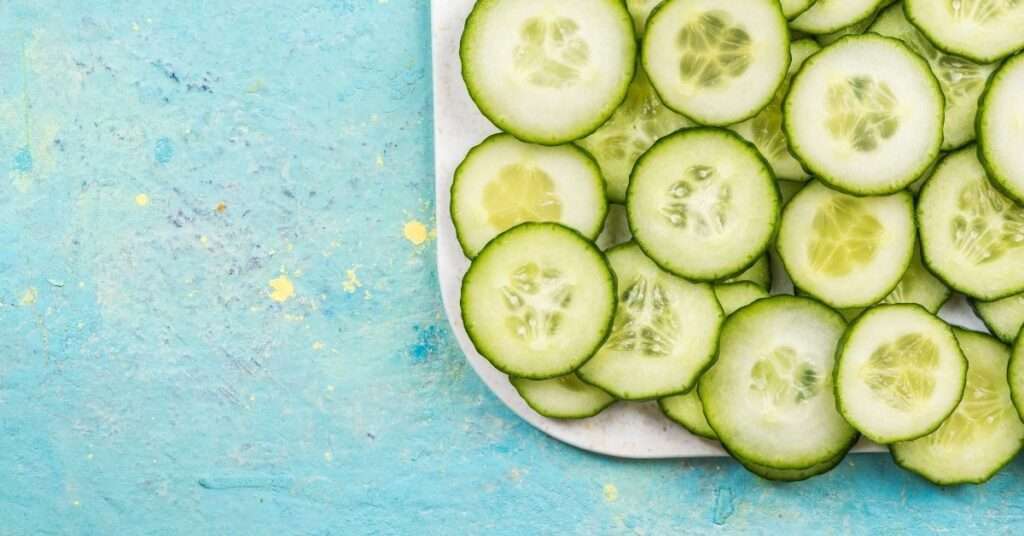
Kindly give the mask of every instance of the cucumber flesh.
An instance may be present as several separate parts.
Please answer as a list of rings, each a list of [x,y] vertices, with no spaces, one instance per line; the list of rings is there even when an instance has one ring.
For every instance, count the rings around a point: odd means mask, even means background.
[[[993,301],[984,301],[972,300],[972,305],[975,311],[992,333],[1005,343],[1012,344],[1017,338],[1024,323],[1024,294],[1017,294],[1012,296]]]
[[[708,423],[704,415],[702,403],[697,390],[695,389],[685,394],[662,398],[659,402],[659,407],[668,418],[683,427],[688,431],[700,437],[713,440],[717,439],[717,435]]]
[[[562,377],[545,380],[532,380],[520,378],[510,378],[510,382],[530,407],[543,416],[558,419],[582,419],[596,415],[615,402],[615,398],[598,388],[583,382],[573,373]]]
[[[845,453],[856,439],[856,431],[845,422],[836,410],[832,386],[832,372],[835,349],[845,327],[842,317],[819,302],[791,296],[777,296],[755,302],[731,315],[723,326],[718,360],[699,381],[699,392],[708,422],[728,450],[746,461],[778,469],[802,469],[831,460]]]
[[[951,54],[982,63],[995,62],[1024,47],[1024,3],[1014,0],[904,0],[904,8],[907,18],[917,27],[939,48]]]
[[[978,120],[979,155],[991,179],[1002,191],[1019,204],[1024,204],[1024,151],[1020,151],[1024,143],[1024,107],[1021,103],[1021,97],[1024,93],[1024,54],[1019,54],[1005,62],[993,76],[982,98]],[[1019,4],[1024,10],[1024,1]]]
[[[725,315],[728,316],[740,309],[758,300],[769,297],[768,292],[762,287],[750,282],[738,282],[734,283],[720,284],[714,286],[714,291]]]
[[[602,348],[578,372],[581,379],[603,389],[620,399],[647,400],[689,391],[714,357],[718,341],[718,333],[724,316],[710,285],[692,283],[666,272],[645,256],[638,246],[631,243],[609,250],[608,257],[616,277],[619,300],[612,331]]]
[[[908,269],[892,292],[882,300],[880,304],[919,304],[931,313],[936,314],[939,310],[948,300],[952,293],[950,289],[924,267],[919,251],[915,248],[914,256]],[[843,309],[840,313],[849,320],[858,316],[863,310],[862,308]]]
[[[897,464],[937,484],[944,485],[985,482],[1016,456],[1024,442],[1024,427],[1011,399],[1007,376],[1010,349],[992,337],[985,334],[956,329],[956,337],[969,363],[964,397],[954,412],[935,432],[916,440],[890,445],[890,451]]]
[[[752,282],[766,291],[770,290],[772,279],[771,262],[769,256],[765,254],[748,269],[739,275],[724,281],[727,285],[729,283]]]
[[[817,0],[781,0],[780,4],[782,8],[784,16],[788,19],[793,19],[809,9]]]
[[[616,306],[615,280],[605,256],[585,237],[563,225],[547,223],[524,223],[507,231],[490,242],[472,263],[462,282],[461,306],[462,318],[467,332],[476,349],[498,369],[509,375],[530,379],[548,379],[570,374],[593,356],[609,334]]]
[[[839,350],[835,382],[838,407],[847,421],[867,437],[880,444],[912,440],[934,432],[955,409],[963,394],[968,364],[950,327],[919,305],[879,305],[863,313],[848,329]]]
[[[553,147],[524,143],[507,134],[495,134],[471,150],[456,171],[452,187],[451,215],[459,242],[466,256],[472,259],[493,237],[523,222],[556,222],[575,229],[590,239],[595,238],[601,230],[607,209],[601,172],[595,162],[583,151],[571,144]]]
[[[812,34],[827,34],[841,30],[871,17],[884,0],[818,0],[813,6],[791,22],[791,27],[799,31]]]
[[[917,212],[923,257],[927,267],[950,287],[979,300],[992,301],[1024,291],[1024,211],[1024,207],[1014,203],[993,187],[976,155],[975,147],[971,146],[947,155],[918,195]]]
[[[1012,400],[1019,416],[1024,420],[1024,336],[1019,335],[1016,339],[1010,361],[1007,378],[1009,383]]]

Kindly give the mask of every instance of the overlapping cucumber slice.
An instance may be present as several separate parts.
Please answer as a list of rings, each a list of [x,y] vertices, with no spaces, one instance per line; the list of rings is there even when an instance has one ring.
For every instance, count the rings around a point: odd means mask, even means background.
[[[1024,3],[1017,0],[904,0],[904,9],[909,20],[917,27],[939,48],[951,54],[984,63],[997,61],[1024,47]]]
[[[583,382],[573,373],[562,377],[545,380],[532,380],[520,378],[510,378],[510,382],[529,406],[543,416],[558,419],[582,419],[596,415],[615,402],[615,398],[598,388]]]
[[[1024,144],[1024,107],[1021,103],[1021,97],[1024,93],[1024,54],[1020,54],[1006,61],[993,76],[990,83],[981,100],[978,121],[979,155],[993,183],[1018,204],[1024,204],[1024,153],[1021,149]],[[1020,3],[1024,11],[1024,2]]]

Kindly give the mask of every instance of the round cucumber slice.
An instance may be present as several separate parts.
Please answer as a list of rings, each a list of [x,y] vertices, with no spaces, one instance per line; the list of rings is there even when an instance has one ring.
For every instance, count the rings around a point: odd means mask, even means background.
[[[633,171],[627,198],[627,210],[632,234],[645,253],[666,270],[691,280],[710,281],[728,278],[744,271],[764,254],[775,231],[779,215],[779,196],[771,170],[753,146],[729,130],[710,128],[685,129],[662,139],[640,158]]]
[[[720,284],[714,286],[714,292],[726,316],[730,315],[742,308],[758,300],[769,297],[768,292],[763,288],[751,282],[744,281],[732,283]]]
[[[827,34],[841,30],[871,17],[883,2],[883,0],[818,0],[815,4],[790,23],[791,27],[798,31],[813,34]]]
[[[907,18],[939,48],[951,54],[982,63],[995,62],[1024,47],[1024,3],[1017,0],[906,0],[903,5]]]
[[[864,307],[877,303],[893,291],[911,263],[916,239],[912,196],[906,191],[882,197],[854,197],[831,189],[818,182],[813,182],[797,194],[785,207],[776,246],[782,261],[795,286],[835,308]]]
[[[693,389],[686,394],[663,398],[659,402],[659,406],[666,417],[680,425],[693,434],[707,439],[716,440],[717,436],[708,423],[704,415],[702,403],[697,390]]]
[[[558,419],[579,419],[588,418],[596,415],[615,402],[615,398],[597,387],[584,383],[573,373],[562,377],[545,380],[532,380],[520,378],[510,378],[510,382],[527,404],[538,413],[546,417]]]
[[[988,480],[1017,455],[1024,443],[1024,427],[1011,399],[1007,376],[1010,349],[987,334],[955,329],[956,337],[969,363],[964,396],[954,412],[937,430],[926,436],[909,442],[896,443],[890,446],[891,454],[898,465],[919,475],[936,484],[949,485],[970,483],[979,484]]]
[[[752,117],[769,103],[786,75],[789,63],[789,36],[785,18],[777,0],[737,0],[729,3],[716,0],[666,0],[652,12],[643,41],[641,58],[643,66],[660,96],[667,106],[701,124],[725,126]]]
[[[729,451],[746,461],[777,469],[802,469],[834,459],[846,452],[857,438],[856,431],[845,422],[836,410],[832,386],[833,359],[838,341],[845,328],[845,322],[837,313],[817,301],[789,296],[778,296],[757,301],[738,311],[727,319],[722,329],[718,359],[699,381],[699,392],[708,422]]]
[[[637,159],[659,139],[681,128],[694,125],[689,120],[667,108],[656,94],[643,70],[639,69],[625,100],[609,121],[592,134],[576,143],[593,155],[599,164],[607,184],[607,198],[613,202],[620,203],[624,202],[630,174]]]
[[[1018,203],[1024,204],[1024,153],[1021,149],[1024,145],[1024,106],[1021,102],[1021,97],[1024,93],[1024,54],[1020,54],[1006,61],[993,76],[981,100],[977,126],[979,142],[979,155],[990,177],[999,188]]]
[[[910,265],[895,288],[879,303],[884,304],[919,304],[931,313],[937,314],[939,310],[948,300],[952,293],[946,285],[927,270],[921,259],[919,248],[915,248],[914,255]],[[861,308],[840,310],[841,314],[849,320],[857,317],[864,310]]]
[[[512,376],[530,379],[547,379],[566,375],[576,370],[596,352],[610,333],[616,307],[615,279],[604,255],[588,240],[577,232],[558,224],[546,223],[524,223],[501,234],[489,243],[471,265],[462,282],[461,305],[462,319],[468,334],[477,350],[498,369]]]
[[[1024,335],[1018,335],[1014,345],[1009,365],[1007,378],[1009,383],[1012,400],[1019,416],[1024,420]]]
[[[632,20],[622,0],[477,0],[467,20],[460,44],[462,73],[470,95],[485,117],[501,129],[525,141],[550,145],[566,143],[591,133],[607,120],[622,101],[634,75],[637,46]]]
[[[933,432],[955,409],[963,394],[968,365],[950,326],[918,305],[903,304],[877,306],[863,313],[846,331],[838,353],[835,381],[838,408],[848,422],[876,443],[885,444],[915,439]]]
[[[821,49],[813,40],[803,39],[792,43],[790,48],[792,58],[788,75],[771,102],[754,117],[730,128],[754,144],[770,164],[777,178],[796,181],[804,181],[811,177],[790,152],[787,140],[782,127],[783,116],[782,103],[793,76],[810,56]]]
[[[1024,291],[1024,213],[1024,207],[1015,204],[991,185],[977,157],[974,145],[948,155],[940,164],[919,194],[917,211],[924,262],[930,270],[952,288],[977,299],[991,301]]]
[[[771,263],[768,255],[764,255],[752,266],[744,272],[739,275],[724,281],[727,285],[729,283],[752,282],[766,291],[770,291],[772,280]]]
[[[902,190],[923,174],[937,157],[942,143],[944,100],[940,87],[925,61],[899,41],[873,34],[844,38],[811,57],[794,79],[784,102],[784,127],[793,153],[809,171],[834,188],[858,195],[884,195]]]
[[[905,17],[902,5],[895,5],[886,9],[871,26],[869,31],[900,40],[926,60],[939,83],[946,101],[943,131],[944,140],[941,149],[948,151],[962,146],[975,139],[975,122],[978,106],[978,100],[985,88],[987,80],[997,66],[993,64],[980,64],[955,56],[947,54],[935,48]]]
[[[803,469],[777,469],[751,462],[739,457],[733,457],[747,470],[756,475],[767,480],[781,482],[796,482],[804,480],[827,473],[839,465],[845,457],[845,453],[830,460],[819,463]]]
[[[456,171],[451,190],[451,215],[459,242],[466,256],[472,259],[492,239],[503,231],[525,222],[556,222],[575,229],[592,240],[601,230],[607,210],[602,177],[597,164],[583,151],[572,145],[551,147],[525,143],[507,134],[495,134],[471,150]]]
[[[993,301],[987,301],[971,300],[972,307],[992,333],[1005,343],[1012,344],[1018,336],[1024,323],[1024,294],[1018,294]]]
[[[724,315],[710,285],[690,283],[661,269],[633,243],[609,250],[608,258],[615,274],[619,291],[618,304],[612,331],[604,345],[578,372],[581,379],[601,388],[619,398],[629,400],[647,400],[689,391],[714,357],[718,342],[718,334]]]

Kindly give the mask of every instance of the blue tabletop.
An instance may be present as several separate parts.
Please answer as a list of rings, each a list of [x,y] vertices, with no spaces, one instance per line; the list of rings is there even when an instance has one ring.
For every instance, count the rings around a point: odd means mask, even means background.
[[[0,5],[0,419],[0,534],[664,534],[722,532],[866,533],[875,530],[918,532],[963,529],[1009,533],[1024,519],[1021,462],[1014,462],[986,486],[939,489],[897,468],[886,455],[853,455],[831,474],[800,484],[780,485],[759,480],[728,459],[642,462],[602,458],[553,441],[512,415],[478,380],[455,345],[439,301],[434,242],[429,4],[423,0],[101,1],[9,0]]]

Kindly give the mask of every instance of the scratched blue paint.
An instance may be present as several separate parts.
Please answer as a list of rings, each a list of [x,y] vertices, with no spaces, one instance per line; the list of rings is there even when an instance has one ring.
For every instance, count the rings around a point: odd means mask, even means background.
[[[100,1],[10,0],[0,5],[0,154],[8,155],[9,173],[0,183],[0,536],[36,534],[508,534],[903,533],[926,530],[1008,533],[1024,522],[1021,461],[1014,462],[986,486],[939,490],[900,470],[885,456],[852,456],[827,476],[792,485],[766,484],[729,460],[619,461],[592,455],[553,441],[517,418],[489,393],[464,361],[443,320],[431,245],[416,248],[401,237],[409,218],[431,223],[433,191],[428,3],[421,0]],[[268,282],[284,273],[295,283],[296,296],[280,304],[270,301]],[[355,267],[362,286],[350,293],[343,287],[346,271]],[[173,159],[157,149],[161,138],[175,141]],[[31,146],[31,167],[14,155]],[[151,199],[144,207],[134,201],[141,192]]]

